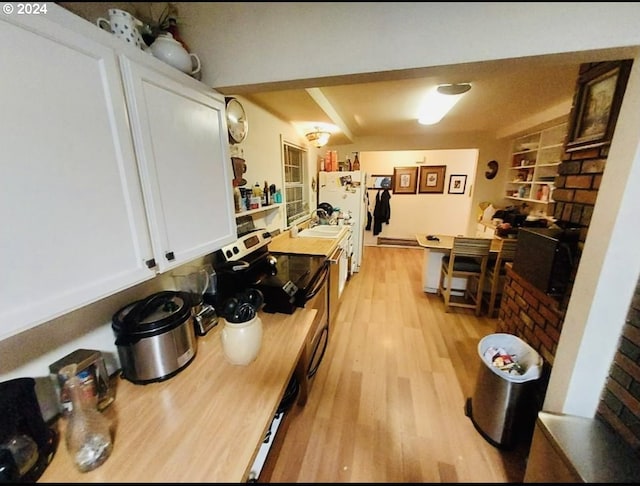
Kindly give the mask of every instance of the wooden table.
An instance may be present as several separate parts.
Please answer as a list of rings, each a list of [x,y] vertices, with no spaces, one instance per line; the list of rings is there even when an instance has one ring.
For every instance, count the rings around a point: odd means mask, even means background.
[[[114,444],[112,454],[103,465],[88,473],[80,473],[73,464],[64,440],[65,419],[60,419],[60,440],[54,457],[38,482],[100,482],[245,482],[256,455],[305,346],[316,310],[300,308],[291,315],[260,313],[263,324],[263,342],[256,360],[246,366],[232,365],[224,357],[220,336],[221,324],[214,327],[206,336],[199,338],[195,360],[175,376],[163,382],[144,385],[136,385],[122,378],[117,378],[116,399],[104,412],[114,425]]]
[[[425,249],[423,261],[423,291],[431,293],[437,293],[440,276],[441,265],[441,261],[444,256],[449,254],[453,246],[455,236],[450,235],[434,234],[439,240],[427,240],[427,234],[416,234],[416,239],[419,245]],[[490,251],[496,253],[499,251],[502,239],[494,237],[491,241]],[[465,278],[453,278],[453,288],[466,288],[466,282]],[[452,292],[453,296],[461,293]]]
[[[428,240],[426,234],[416,234],[416,238],[419,245],[430,250],[442,252],[448,254],[453,247],[454,236],[448,235],[443,235],[437,234],[433,236],[439,237],[439,241]],[[496,253],[500,250],[501,238],[493,237],[490,249],[490,251]]]

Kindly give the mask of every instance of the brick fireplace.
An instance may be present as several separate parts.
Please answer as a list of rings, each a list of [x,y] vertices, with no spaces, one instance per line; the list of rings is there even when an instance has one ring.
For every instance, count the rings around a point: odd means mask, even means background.
[[[602,177],[607,163],[609,147],[608,143],[595,146],[574,147],[565,152],[555,180],[555,189],[552,196],[555,202],[554,217],[567,225],[580,228],[580,240],[577,259],[565,297],[556,299],[544,294],[508,267],[496,331],[516,335],[528,343],[541,354],[545,362],[545,369],[539,404],[542,405],[547,380],[553,365],[566,310],[583,246],[587,236]],[[596,414],[597,418],[610,425],[616,434],[640,454],[640,282],[638,282],[619,344]],[[580,77],[588,76],[590,71],[602,69],[601,63],[581,65]],[[576,102],[579,94],[577,90],[571,115],[575,118]],[[611,133],[616,122],[614,118],[610,126]],[[617,110],[612,110],[612,117],[617,117]]]

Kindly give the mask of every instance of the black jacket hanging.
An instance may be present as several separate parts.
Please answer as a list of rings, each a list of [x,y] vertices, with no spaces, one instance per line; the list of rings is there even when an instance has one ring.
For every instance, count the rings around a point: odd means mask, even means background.
[[[389,223],[390,217],[390,200],[391,196],[388,190],[384,189],[381,193],[376,194],[376,203],[374,209],[374,214],[373,235],[379,234],[382,230],[382,223]]]
[[[370,231],[372,228],[371,229],[372,223],[372,213],[370,209],[370,202],[368,190],[365,194],[366,201],[367,217],[367,221],[365,229],[366,231]]]

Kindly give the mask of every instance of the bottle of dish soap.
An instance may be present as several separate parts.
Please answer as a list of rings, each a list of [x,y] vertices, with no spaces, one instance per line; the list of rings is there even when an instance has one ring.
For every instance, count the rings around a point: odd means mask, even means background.
[[[262,190],[258,182],[256,182],[252,189],[252,193],[250,209],[256,209],[261,207],[262,203]]]

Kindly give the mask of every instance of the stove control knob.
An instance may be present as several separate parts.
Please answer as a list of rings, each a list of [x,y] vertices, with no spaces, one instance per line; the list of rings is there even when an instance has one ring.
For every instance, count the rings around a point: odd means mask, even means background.
[[[267,265],[270,275],[276,275],[277,273],[277,260],[275,256],[271,255],[269,255],[266,260]]]

